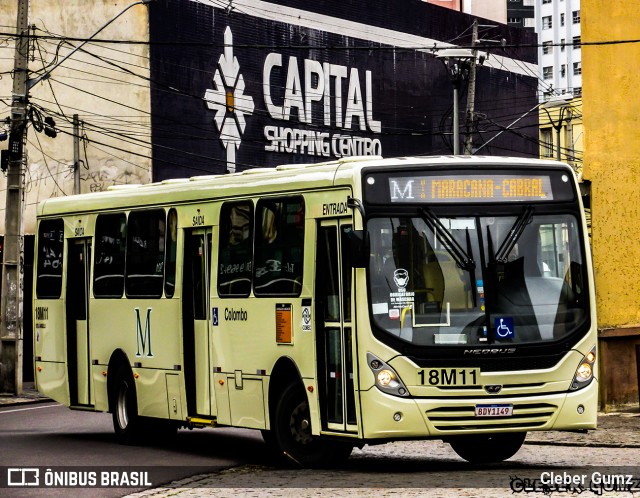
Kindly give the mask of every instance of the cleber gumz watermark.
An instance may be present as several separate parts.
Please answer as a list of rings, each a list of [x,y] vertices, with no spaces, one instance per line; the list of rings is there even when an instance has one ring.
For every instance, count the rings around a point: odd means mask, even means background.
[[[621,492],[636,493],[640,492],[640,478],[631,473],[604,472],[598,471],[584,473],[561,471],[545,471],[535,478],[526,478],[515,476],[510,476],[510,488],[515,493],[542,493],[546,494],[561,493],[579,494],[589,492],[599,496],[612,492]]]

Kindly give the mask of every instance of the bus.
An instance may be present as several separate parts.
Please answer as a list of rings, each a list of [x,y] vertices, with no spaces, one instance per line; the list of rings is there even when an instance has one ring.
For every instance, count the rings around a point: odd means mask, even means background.
[[[434,156],[397,158],[357,157],[316,164],[294,164],[140,185],[111,186],[107,191],[46,200],[38,206],[34,286],[35,378],[39,392],[72,409],[111,413],[117,440],[129,444],[150,433],[158,441],[182,428],[233,426],[261,430],[266,443],[284,460],[303,467],[330,465],[348,457],[354,447],[400,440],[436,439],[448,442],[458,455],[469,462],[500,462],[516,454],[529,431],[586,431],[597,428],[597,339],[593,273],[581,196],[572,168],[559,162],[519,158]]]

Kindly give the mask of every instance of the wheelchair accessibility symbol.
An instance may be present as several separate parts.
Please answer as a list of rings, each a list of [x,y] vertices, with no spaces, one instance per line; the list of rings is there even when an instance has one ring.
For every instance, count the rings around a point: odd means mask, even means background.
[[[509,317],[496,317],[494,323],[496,331],[497,338],[502,339],[512,339],[515,337],[514,322],[513,318]]]

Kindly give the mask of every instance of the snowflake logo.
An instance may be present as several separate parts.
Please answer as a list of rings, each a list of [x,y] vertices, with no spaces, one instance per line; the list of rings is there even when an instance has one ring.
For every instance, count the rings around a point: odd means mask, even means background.
[[[213,78],[213,89],[207,89],[204,97],[207,107],[215,112],[215,122],[220,134],[220,139],[227,151],[227,168],[229,172],[235,172],[235,164],[236,150],[240,148],[241,136],[246,127],[245,114],[251,115],[254,110],[254,103],[252,97],[244,94],[245,86],[243,77],[239,72],[239,64],[237,59],[233,54],[233,39],[231,29],[227,27],[224,34],[224,52],[220,57],[216,71]]]

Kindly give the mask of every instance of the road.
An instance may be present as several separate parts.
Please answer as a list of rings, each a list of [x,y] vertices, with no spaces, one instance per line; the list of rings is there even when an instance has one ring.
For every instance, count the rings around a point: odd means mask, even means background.
[[[24,406],[0,407],[0,467],[49,467],[90,466],[95,470],[108,469],[112,467],[143,468],[156,467],[162,467],[162,483],[203,472],[210,472],[244,463],[264,464],[264,444],[259,432],[237,429],[180,431],[178,437],[171,441],[158,441],[150,446],[122,446],[115,441],[110,414],[75,411],[54,403],[47,403]],[[59,489],[20,490],[11,488],[9,496],[70,496],[68,490]],[[112,497],[121,496],[136,489],[102,489],[74,490],[73,496],[97,496]],[[8,496],[4,491],[0,488],[0,496]]]
[[[640,479],[640,469],[632,467],[640,461],[640,448],[585,447],[532,444],[526,444],[514,458],[502,464],[471,466],[456,456],[447,444],[437,441],[401,442],[358,449],[341,469],[325,470],[303,470],[277,469],[272,466],[259,432],[237,429],[181,430],[173,441],[157,443],[146,447],[117,445],[113,434],[110,415],[73,411],[53,403],[0,408],[0,465],[4,467],[41,467],[59,471],[62,467],[100,472],[113,469],[149,470],[153,489],[133,488],[74,488],[71,494],[68,488],[10,488],[0,489],[0,495],[9,497],[34,496],[58,496],[105,497],[128,496],[139,498],[223,496],[368,496],[373,494],[404,496],[511,496],[511,478],[539,479],[544,472],[553,472],[557,475],[588,476],[587,485],[593,472],[609,475],[630,473]],[[603,496],[630,496],[606,492]],[[596,496],[588,490],[586,496]]]

